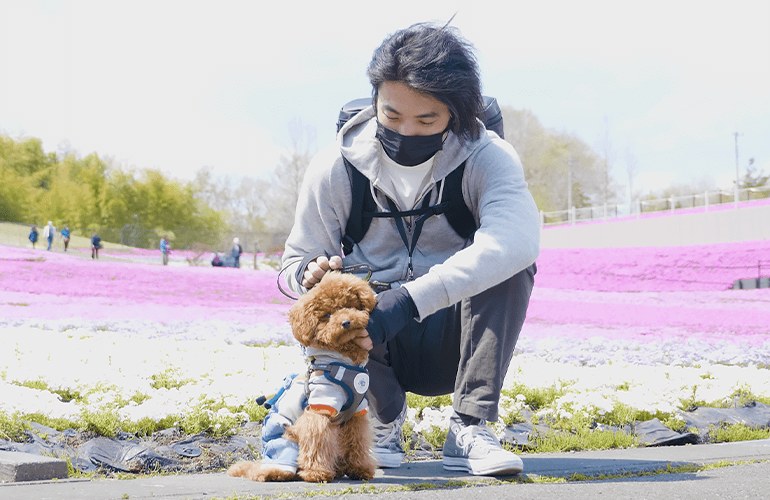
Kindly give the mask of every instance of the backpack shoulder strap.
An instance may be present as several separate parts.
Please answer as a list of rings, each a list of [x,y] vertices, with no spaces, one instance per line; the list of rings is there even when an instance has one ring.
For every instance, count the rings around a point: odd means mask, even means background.
[[[377,212],[377,207],[372,195],[368,179],[346,159],[343,157],[346,166],[351,180],[352,205],[342,241],[343,255],[349,255],[353,250],[354,245],[362,240],[371,225],[372,215]],[[443,198],[448,204],[445,214],[449,223],[456,233],[464,238],[470,238],[477,229],[476,221],[472,213],[465,203],[462,191],[462,183],[465,167],[465,161],[460,166],[449,174],[444,181]],[[399,216],[407,214],[398,213]]]
[[[460,166],[450,173],[444,180],[444,199],[450,202],[446,215],[448,221],[457,234],[464,238],[469,238],[477,229],[475,218],[470,210],[467,206],[464,200],[462,190],[462,181],[466,164],[464,161]]]
[[[376,212],[376,204],[372,196],[368,179],[343,156],[343,160],[351,178],[351,186],[352,202],[351,211],[345,229],[345,233],[342,240],[342,246],[344,255],[349,255],[353,250],[353,246],[362,240],[372,222],[372,217],[364,217],[364,212]]]

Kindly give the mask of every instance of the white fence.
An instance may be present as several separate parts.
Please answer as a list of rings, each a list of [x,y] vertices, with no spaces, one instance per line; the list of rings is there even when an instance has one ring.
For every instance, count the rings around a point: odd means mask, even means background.
[[[640,218],[644,214],[703,207],[703,211],[708,212],[710,206],[715,206],[732,203],[737,207],[743,202],[770,197],[770,184],[765,186],[742,189],[736,192],[716,191],[654,200],[636,200],[630,204],[606,204],[580,208],[572,207],[571,209],[552,212],[546,212],[540,211],[540,226],[551,226],[568,224],[573,225],[584,222],[632,217]]]

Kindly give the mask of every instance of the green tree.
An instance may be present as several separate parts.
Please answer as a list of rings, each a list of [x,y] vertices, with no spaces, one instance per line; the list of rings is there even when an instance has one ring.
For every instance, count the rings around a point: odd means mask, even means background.
[[[36,198],[37,188],[45,188],[50,184],[49,169],[55,160],[55,156],[46,156],[43,150],[41,140],[32,138],[18,141],[4,135],[0,135],[0,220],[34,223],[37,216]]]
[[[23,141],[15,141],[11,138],[6,136],[0,135],[0,156],[4,161],[4,165],[14,171],[21,176],[27,177],[45,170],[57,161],[55,155],[47,155],[44,153],[40,139],[34,138],[29,138]]]
[[[141,205],[133,172],[126,171],[118,167],[111,170],[108,179],[107,191],[109,194],[108,198],[103,208],[103,220],[105,225],[116,228],[122,228],[127,225],[131,226],[136,224],[136,220],[134,216],[138,211]]]
[[[605,180],[602,161],[592,149],[576,136],[564,133],[560,134],[546,130],[530,110],[517,110],[503,105],[502,110],[505,127],[505,139],[512,144],[521,158],[528,184],[538,206],[541,210],[550,211],[564,210],[569,208],[570,189],[569,185],[571,179],[572,205],[579,208],[603,201]]]
[[[216,244],[222,232],[228,229],[222,213],[213,209],[198,199],[194,183],[181,184],[167,179],[160,171],[150,170],[142,173],[142,178],[136,182],[136,201],[135,212],[138,217],[138,222],[143,228],[154,230],[154,235],[148,237],[158,238],[163,233],[167,233],[176,247],[188,246],[193,242]]]
[[[5,221],[24,222],[33,223],[35,220],[35,213],[32,205],[33,191],[29,184],[27,179],[21,176],[15,171],[3,165],[3,159],[0,157],[0,220]]]
[[[0,135],[0,220],[41,224],[50,219],[57,226],[69,225],[71,230],[87,234],[96,229],[105,241],[121,242],[128,230],[132,237],[131,243],[145,247],[153,247],[162,233],[174,238],[174,234],[184,234],[182,246],[196,241],[215,244],[228,227],[224,212],[212,208],[201,194],[196,183],[182,183],[166,178],[161,172],[154,170],[140,171],[126,170],[101,158],[95,153],[79,160],[75,154],[67,154],[59,161],[54,154],[46,155],[38,138],[19,141]],[[259,216],[253,215],[253,225],[260,225]],[[256,214],[258,208],[248,207],[247,213]]]
[[[74,158],[69,158],[64,162],[53,165],[50,177],[50,186],[46,189],[37,189],[36,202],[37,210],[44,219],[54,221],[55,225],[60,226],[65,224],[75,227],[80,227],[82,210],[81,203],[87,195],[87,190],[85,186],[77,182],[76,178],[71,174]]]
[[[53,221],[57,226],[66,225],[79,228],[95,228],[104,225],[104,206],[110,200],[107,181],[108,165],[94,153],[81,160],[72,155],[59,162],[52,165],[46,170],[47,186],[38,188],[36,195],[37,211],[43,219]],[[40,174],[33,174],[33,178]]]

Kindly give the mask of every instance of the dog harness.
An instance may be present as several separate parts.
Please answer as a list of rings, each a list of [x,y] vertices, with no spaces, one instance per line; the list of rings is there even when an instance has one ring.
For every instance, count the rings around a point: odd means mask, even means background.
[[[329,414],[334,422],[346,423],[352,416],[366,414],[368,405],[365,396],[369,386],[369,377],[368,370],[364,367],[336,361],[324,363],[317,362],[315,355],[307,357],[308,369],[305,379],[305,391],[308,407],[316,411]],[[346,400],[340,406],[340,388],[343,392]],[[311,377],[313,387],[311,391]]]

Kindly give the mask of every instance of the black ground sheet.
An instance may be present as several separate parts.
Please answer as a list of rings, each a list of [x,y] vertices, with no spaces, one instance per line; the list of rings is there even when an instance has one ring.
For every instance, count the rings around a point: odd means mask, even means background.
[[[159,431],[148,437],[139,437],[132,434],[120,433],[114,439],[69,429],[61,432],[35,423],[30,423],[31,428],[25,431],[25,442],[17,442],[0,439],[0,450],[23,452],[69,459],[75,469],[83,472],[118,473],[184,472],[189,473],[224,469],[238,460],[258,460],[261,444],[259,436],[261,423],[249,423],[240,428],[235,435],[225,438],[215,439],[203,434],[184,436],[176,428]],[[713,442],[712,432],[726,425],[742,423],[751,428],[770,428],[770,406],[759,402],[736,408],[719,408],[701,407],[682,413],[687,431],[676,432],[663,425],[657,418],[622,427],[612,427],[596,423],[596,429],[635,434],[643,446],[667,446],[708,443]],[[551,428],[546,424],[517,423],[506,428],[502,438],[506,442],[523,451],[537,451],[535,436],[551,433]],[[410,448],[406,459],[438,458],[441,452],[419,435],[414,433],[408,441]]]

